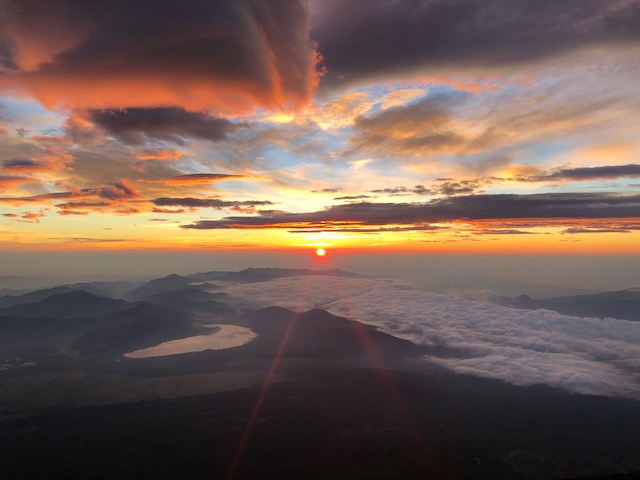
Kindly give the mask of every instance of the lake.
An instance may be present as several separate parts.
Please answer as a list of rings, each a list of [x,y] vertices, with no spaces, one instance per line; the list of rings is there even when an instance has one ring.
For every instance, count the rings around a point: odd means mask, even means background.
[[[246,344],[256,338],[257,334],[248,328],[235,325],[208,325],[207,328],[216,328],[216,331],[210,334],[195,336],[164,342],[157,345],[125,354],[124,356],[128,358],[143,358],[163,356],[195,352],[207,350],[219,350],[237,347]]]

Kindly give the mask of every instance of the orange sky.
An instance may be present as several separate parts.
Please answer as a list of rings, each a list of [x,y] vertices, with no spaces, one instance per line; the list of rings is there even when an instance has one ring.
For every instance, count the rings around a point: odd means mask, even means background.
[[[639,2],[589,3],[576,10],[566,1],[555,10],[546,5],[510,7],[508,2],[461,6],[461,16],[449,15],[447,1],[407,9],[402,1],[386,6],[376,3],[294,0],[286,10],[268,1],[221,0],[216,10],[197,0],[179,4],[162,0],[151,9],[127,9],[118,4],[90,5],[75,11],[61,0],[0,0],[0,211],[0,247],[4,250],[266,249],[314,249],[389,252],[560,253],[640,253],[640,135],[640,108],[628,98],[637,98],[640,83],[638,30],[619,21],[640,12]],[[446,26],[449,36],[427,27],[436,23]]]

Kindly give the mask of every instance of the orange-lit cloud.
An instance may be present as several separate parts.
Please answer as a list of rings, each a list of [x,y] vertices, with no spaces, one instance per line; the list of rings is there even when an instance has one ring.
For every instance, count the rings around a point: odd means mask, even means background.
[[[182,158],[185,154],[181,150],[161,149],[156,149],[154,150],[146,150],[135,155],[138,160],[173,160]]]
[[[40,223],[40,218],[45,217],[45,213],[42,209],[41,211],[37,212],[26,211],[19,214],[7,213],[1,215],[3,216],[12,219],[18,222],[29,223]]]
[[[522,218],[554,221],[559,218],[578,218],[601,219],[640,217],[640,195],[615,195],[603,193],[555,193],[522,195],[511,194],[495,195],[474,195],[447,197],[424,203],[381,203],[365,202],[336,205],[324,210],[304,213],[262,211],[258,216],[244,217],[227,217],[220,220],[202,220],[182,227],[188,229],[208,229],[323,228],[386,227],[390,225],[411,226],[421,229],[434,223],[518,219]]]
[[[213,4],[203,0],[181,3],[164,0],[134,9],[116,2],[84,4],[82,9],[74,9],[65,0],[1,0],[0,9],[3,13],[1,31],[15,46],[14,56],[5,61],[6,74],[0,77],[0,89],[33,96],[49,107],[60,105],[73,108],[98,109],[176,105],[192,111],[207,110],[230,113],[254,111],[257,107],[281,109],[295,108],[308,102],[319,78],[316,66],[319,57],[310,36],[306,0],[295,0],[282,5],[266,0],[222,0]]]
[[[39,180],[33,178],[20,176],[0,175],[0,191],[5,191],[11,187],[31,183],[39,183]]]
[[[182,175],[158,181],[159,183],[163,183],[167,185],[183,186],[194,185],[201,185],[210,184],[215,182],[245,178],[243,175],[234,175],[215,173],[201,173],[199,174],[190,174]]]

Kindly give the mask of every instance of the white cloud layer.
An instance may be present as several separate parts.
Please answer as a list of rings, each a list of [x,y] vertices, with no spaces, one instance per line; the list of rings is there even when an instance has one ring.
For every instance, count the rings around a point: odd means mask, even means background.
[[[229,286],[226,291],[233,296],[270,305],[275,305],[301,311],[319,307],[334,314],[377,326],[387,333],[427,346],[445,346],[459,351],[458,358],[428,358],[433,361],[457,372],[502,380],[519,385],[545,384],[562,388],[575,393],[640,398],[640,323],[616,319],[576,318],[545,310],[530,311],[503,307],[422,291],[406,284],[390,280],[307,276],[283,278],[261,283]]]

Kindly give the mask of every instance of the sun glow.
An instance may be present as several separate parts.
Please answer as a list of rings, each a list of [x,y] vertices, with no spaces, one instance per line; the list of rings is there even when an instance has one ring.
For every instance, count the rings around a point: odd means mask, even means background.
[[[319,257],[324,257],[326,254],[326,250],[323,248],[320,248],[316,249],[316,255]]]

